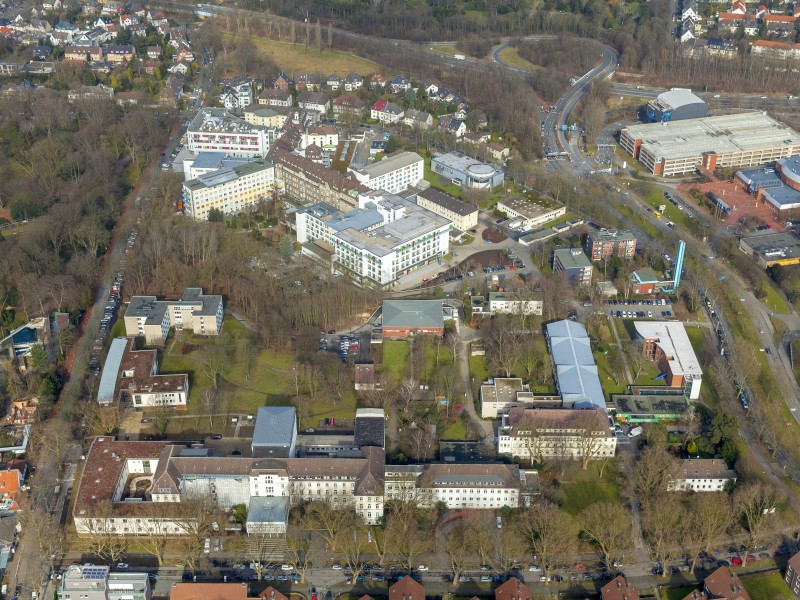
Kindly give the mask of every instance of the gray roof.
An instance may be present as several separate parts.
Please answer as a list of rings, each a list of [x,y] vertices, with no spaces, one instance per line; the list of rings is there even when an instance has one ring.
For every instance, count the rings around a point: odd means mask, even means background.
[[[588,233],[588,238],[599,243],[610,242],[636,241],[634,234],[630,231],[624,230],[608,230],[598,231],[594,230]]]
[[[365,409],[357,409],[356,414],[354,432],[355,447],[369,446],[384,447],[385,439],[385,415],[383,409],[376,409],[369,408]]]
[[[694,94],[689,89],[679,88],[675,88],[661,94],[657,98],[657,100],[664,105],[670,108],[675,108],[696,103],[705,104],[705,102]],[[684,10],[688,7],[684,4]]]
[[[565,270],[592,267],[591,263],[584,253],[579,248],[563,248],[554,250],[554,259],[557,259]]]
[[[455,213],[461,216],[466,216],[478,211],[477,207],[460,201],[455,198],[432,187],[428,188],[417,195],[429,201]]]
[[[252,447],[258,446],[263,447],[268,446],[289,448],[295,431],[296,421],[296,411],[294,407],[287,407],[269,406],[259,408],[257,415],[252,441]]]
[[[352,229],[360,231],[372,226],[382,223],[383,218],[377,210],[363,209],[355,209],[346,213],[336,216],[327,222],[327,226],[337,232]]]
[[[443,302],[439,300],[385,300],[383,304],[382,317],[382,324],[384,328],[398,327],[403,328],[432,328],[444,326],[443,315]]]
[[[128,342],[127,338],[115,338],[112,342],[108,352],[102,373],[98,389],[97,398],[98,402],[103,403],[111,403],[115,401],[114,393],[116,388],[117,378],[124,352]]]
[[[606,411],[605,398],[599,378],[598,371],[592,352],[589,338],[583,325],[569,320],[563,320],[547,324],[546,329],[555,371],[559,393],[566,403],[576,408],[597,408]]]
[[[193,190],[209,187],[212,187],[233,181],[239,178],[262,170],[271,169],[275,166],[269,160],[258,159],[231,167],[222,168],[200,176],[184,183],[184,187]]]
[[[284,523],[288,523],[289,503],[289,497],[251,497],[249,504],[247,518],[247,523],[274,523],[279,522]]]
[[[384,175],[394,170],[402,168],[423,161],[422,157],[414,152],[401,152],[401,153],[386,157],[379,161],[362,168],[359,172],[366,175],[371,179]]]
[[[146,317],[145,325],[160,325],[162,322],[169,303],[157,301],[156,296],[133,296],[130,301],[126,310],[125,317]]]

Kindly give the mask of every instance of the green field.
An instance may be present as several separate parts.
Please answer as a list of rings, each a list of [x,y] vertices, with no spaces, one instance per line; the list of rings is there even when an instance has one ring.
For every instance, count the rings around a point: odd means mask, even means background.
[[[789,306],[782,296],[778,293],[771,281],[768,281],[763,284],[763,288],[767,295],[761,302],[771,310],[780,314],[789,314]]]
[[[562,509],[573,515],[577,515],[588,506],[597,502],[610,502],[617,503],[621,501],[620,494],[620,487],[617,482],[618,474],[612,465],[606,466],[602,478],[599,474],[599,468],[597,464],[591,464],[586,471],[581,471],[570,480],[562,483],[563,496]]]
[[[487,380],[489,376],[486,364],[485,356],[471,356],[469,358],[470,373],[472,377],[477,385]]]
[[[452,424],[439,431],[437,435],[441,439],[467,439],[467,431],[462,419],[456,419]]]
[[[741,577],[741,581],[750,596],[751,600],[768,600],[787,599],[793,596],[780,573],[776,572],[768,574],[748,576]]]
[[[697,587],[686,586],[667,588],[659,590],[661,599],[664,600],[682,600],[690,593],[700,588]]]
[[[663,213],[662,220],[667,221],[672,221],[681,226],[686,227],[691,227],[691,221],[687,216],[685,212],[679,209],[668,201],[664,196],[664,192],[659,188],[653,188],[644,199],[653,209],[657,210],[659,206],[666,205],[666,209]]]
[[[306,49],[303,44],[294,44],[259,36],[249,36],[260,53],[270,58],[273,64],[279,65],[281,69],[287,73],[319,72],[344,76],[352,72],[359,73],[364,76],[381,71],[381,67],[376,63],[346,52],[324,49],[320,53],[310,47]],[[222,33],[223,43],[234,46],[244,36]],[[298,32],[299,37],[303,37],[303,32]]]
[[[396,340],[383,342],[383,362],[380,371],[390,374],[396,381],[400,381],[405,376],[410,350],[409,346],[406,341]]]
[[[624,393],[627,387],[627,381],[623,373],[618,374],[618,379],[619,383],[615,383],[611,375],[612,372],[607,355],[600,352],[595,352],[594,355],[598,368],[598,372],[603,390],[607,396],[611,394]],[[612,348],[608,352],[619,352],[618,348]]]

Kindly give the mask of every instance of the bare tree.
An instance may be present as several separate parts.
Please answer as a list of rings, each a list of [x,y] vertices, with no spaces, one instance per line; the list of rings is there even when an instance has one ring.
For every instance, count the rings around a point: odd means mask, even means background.
[[[463,522],[456,522],[441,538],[442,548],[448,559],[449,565],[453,576],[452,583],[454,587],[458,585],[461,576],[463,572],[472,566],[470,562],[471,553],[470,546],[469,533],[467,528]]]
[[[300,574],[301,582],[305,581],[306,573],[311,565],[313,554],[313,546],[311,533],[300,526],[293,525],[288,528],[286,538],[286,548],[283,560],[292,565],[295,571]]]
[[[336,552],[342,535],[346,535],[350,530],[361,522],[360,518],[351,507],[336,508],[324,501],[314,501],[307,506],[305,515],[308,528],[317,531],[322,538],[327,542],[327,552]]]
[[[484,340],[489,362],[493,371],[503,373],[505,377],[509,377],[518,364],[522,342],[521,337],[507,316],[496,316],[489,321]]]
[[[782,493],[770,485],[760,481],[751,481],[738,488],[733,497],[733,506],[740,519],[743,526],[748,535],[745,554],[748,554],[771,528],[770,523],[776,524],[777,517],[774,515],[778,506],[784,499]]]
[[[619,556],[623,549],[629,546],[631,541],[631,523],[629,513],[623,505],[607,502],[598,502],[590,505],[580,513],[579,518],[583,536],[589,541],[596,546],[606,567],[610,568],[615,558]]]
[[[688,534],[697,540],[688,551],[693,552],[690,572],[694,572],[699,552],[703,551],[708,553],[712,551],[732,526],[736,519],[731,503],[730,497],[726,494],[705,494],[701,493],[690,496],[690,509],[686,511],[692,521],[686,529]]]
[[[662,573],[665,577],[668,572],[667,566],[668,560],[673,552],[680,546],[685,525],[682,521],[683,511],[679,501],[679,496],[675,494],[663,494],[650,500],[643,508],[642,528],[645,536],[650,543],[653,554],[656,560],[662,567]]]
[[[113,520],[114,510],[110,500],[105,500],[98,503],[91,508],[86,522],[90,536],[89,542],[91,552],[101,559],[116,563],[127,550],[128,538],[117,530]]]
[[[577,541],[577,531],[574,521],[570,515],[561,511],[557,506],[546,500],[542,500],[520,514],[516,528],[522,539],[526,542],[531,553],[538,557],[545,576],[549,582],[551,570],[557,562],[558,558],[573,551]]]
[[[629,488],[643,505],[667,493],[670,485],[678,477],[678,460],[660,445],[650,444],[644,448],[628,478]]]
[[[431,532],[433,525],[430,511],[421,508],[414,503],[410,502],[393,501],[386,516],[386,524],[385,529],[390,538],[390,551],[397,559],[405,570],[413,570],[418,562],[419,556],[432,549],[432,541]]]
[[[494,548],[494,542],[492,533],[494,528],[494,518],[492,514],[477,513],[465,519],[465,524],[468,534],[468,541],[469,549],[480,557],[481,564],[488,565],[491,561]]]

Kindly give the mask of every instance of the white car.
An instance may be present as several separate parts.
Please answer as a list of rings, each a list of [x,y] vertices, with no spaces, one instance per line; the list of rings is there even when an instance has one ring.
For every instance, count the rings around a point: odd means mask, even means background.
[[[281,570],[284,571],[292,571],[293,569],[293,565],[283,564],[281,566]]]
[[[430,568],[426,565],[419,565],[418,567],[418,571],[428,571],[429,569]]]
[[[130,566],[126,563],[122,562],[118,563],[117,562],[116,568],[119,570],[127,570],[129,567]]]
[[[343,570],[343,566],[337,563],[333,565],[332,564],[332,569],[336,571],[340,571]]]
[[[536,565],[531,565],[528,569],[529,572],[541,572],[542,570],[542,568]]]

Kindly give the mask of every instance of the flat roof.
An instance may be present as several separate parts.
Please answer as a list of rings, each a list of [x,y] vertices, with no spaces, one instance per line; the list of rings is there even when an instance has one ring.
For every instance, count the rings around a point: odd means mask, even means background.
[[[670,415],[683,414],[689,409],[689,405],[682,392],[672,394],[613,394],[608,402],[608,408],[617,414],[634,415]]]
[[[231,167],[223,168],[201,175],[194,179],[185,182],[183,186],[193,191],[200,189],[213,187],[234,181],[242,177],[264,170],[273,168],[274,164],[268,160],[258,159]]]
[[[668,321],[634,321],[633,325],[640,336],[645,339],[651,339],[655,341],[667,357],[671,372],[680,375],[698,377],[702,375],[702,370],[683,324],[678,322]]]
[[[477,207],[463,202],[430,186],[429,188],[417,194],[417,196],[422,198],[453,212],[461,216],[468,216],[478,211]]]
[[[563,205],[554,201],[547,201],[555,204],[555,206],[546,206],[529,198],[522,196],[501,200],[497,204],[507,207],[527,219],[532,219],[561,208]],[[498,210],[502,210],[500,207]]]
[[[252,124],[222,108],[203,108],[197,113],[196,117],[192,120],[187,128],[187,132],[213,132],[239,134],[243,134],[254,133],[267,130],[264,126]]]
[[[546,324],[546,330],[551,354],[553,360],[559,393],[566,403],[570,403],[576,408],[596,408],[606,410],[605,398],[600,381],[596,364],[591,349],[590,339],[583,325],[569,320],[562,320]]]
[[[581,269],[593,266],[588,258],[580,248],[562,248],[554,250],[554,256],[565,270],[579,268]]]
[[[261,406],[258,411],[252,441],[252,447],[289,447],[295,432],[296,422],[296,409],[291,406],[282,407],[278,406]]]
[[[757,254],[767,260],[773,260],[800,257],[800,239],[792,233],[785,233],[770,232],[741,238],[741,242],[746,244]]]
[[[686,105],[699,103],[702,104],[706,104],[703,100],[697,96],[688,89],[682,88],[674,88],[657,96],[656,101],[667,108],[675,108]]]
[[[115,392],[117,385],[117,379],[125,350],[128,344],[127,338],[115,338],[112,342],[107,354],[100,381],[97,394],[97,401],[104,404],[108,403],[112,403],[116,401]]]
[[[607,229],[608,230],[592,230],[588,235],[589,239],[599,243],[620,242],[625,242],[634,241],[637,239],[631,231]]]
[[[763,194],[764,198],[780,210],[790,210],[800,208],[800,191],[794,189],[786,185],[779,187],[764,189]]]
[[[439,300],[384,300],[382,311],[382,325],[384,329],[397,327],[402,328],[444,328],[443,311],[443,302]]]
[[[639,269],[633,272],[634,277],[638,283],[657,283],[663,280],[653,269],[649,267],[644,267],[646,268]]]
[[[420,207],[401,218],[369,231],[361,231],[351,228],[346,229],[337,233],[336,238],[354,247],[367,251],[376,256],[383,257],[394,251],[398,246],[449,225],[450,221],[432,212]]]
[[[385,157],[381,160],[368,165],[359,170],[359,173],[366,175],[371,179],[373,179],[391,172],[411,165],[423,161],[423,158],[415,152],[400,152],[400,153]]]
[[[434,155],[432,161],[443,165],[463,173],[470,173],[476,176],[486,176],[500,171],[493,166],[484,162],[459,152],[451,152],[446,154]]]
[[[649,124],[637,124],[622,129],[623,133],[634,139],[640,139],[649,152],[658,158],[674,159],[697,156],[705,152],[727,153],[749,151],[784,146],[792,152],[800,152],[800,134],[766,114],[761,112],[743,113]]]

